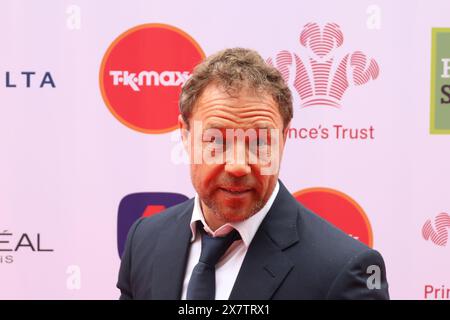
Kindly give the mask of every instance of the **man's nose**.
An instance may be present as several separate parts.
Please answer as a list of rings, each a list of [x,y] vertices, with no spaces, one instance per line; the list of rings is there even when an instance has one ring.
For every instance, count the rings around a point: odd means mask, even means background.
[[[244,176],[251,173],[251,168],[248,163],[248,156],[245,143],[239,143],[239,142],[234,145],[234,150],[230,150],[233,154],[230,158],[230,154],[227,154],[225,167],[224,170],[231,175],[238,177]]]
[[[244,176],[248,174],[250,174],[251,170],[250,166],[246,163],[226,163],[225,166],[225,171],[231,175],[238,177]]]

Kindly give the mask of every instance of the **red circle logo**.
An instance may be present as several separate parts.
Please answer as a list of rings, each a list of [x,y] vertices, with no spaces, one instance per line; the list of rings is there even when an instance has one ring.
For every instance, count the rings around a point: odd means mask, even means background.
[[[373,246],[373,235],[370,223],[363,209],[357,202],[347,195],[339,191],[328,188],[309,188],[297,192],[292,195],[303,205],[317,214],[349,235],[371,247]]]
[[[113,41],[105,54],[101,65],[99,77],[102,96],[108,108],[115,117],[126,126],[143,133],[163,133],[171,131],[177,128],[177,120],[179,112],[178,101],[182,86],[190,75],[194,67],[204,59],[205,54],[195,40],[183,31],[175,27],[163,24],[145,24],[133,28],[125,32]]]

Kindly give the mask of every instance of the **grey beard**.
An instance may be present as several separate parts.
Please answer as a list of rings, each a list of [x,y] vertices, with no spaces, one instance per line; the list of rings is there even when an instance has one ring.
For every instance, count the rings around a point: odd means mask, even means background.
[[[224,216],[220,211],[219,207],[217,205],[216,201],[208,199],[202,199],[202,200],[205,204],[213,213],[215,215],[220,218],[220,219],[225,221],[225,217]],[[247,214],[244,220],[248,219],[263,208],[265,204],[262,200],[257,200],[251,208],[250,212]]]

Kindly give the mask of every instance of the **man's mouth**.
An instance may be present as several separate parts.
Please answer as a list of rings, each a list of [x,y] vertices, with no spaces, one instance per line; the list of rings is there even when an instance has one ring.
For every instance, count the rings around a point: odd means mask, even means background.
[[[220,187],[219,189],[224,192],[231,195],[237,195],[235,196],[247,194],[252,191],[252,188],[244,187]]]

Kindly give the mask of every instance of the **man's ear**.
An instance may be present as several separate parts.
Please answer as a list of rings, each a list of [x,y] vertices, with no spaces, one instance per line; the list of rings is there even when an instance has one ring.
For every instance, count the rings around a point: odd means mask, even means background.
[[[181,114],[178,117],[178,123],[183,144],[186,151],[189,155],[189,132],[188,125],[184,120]]]
[[[288,141],[287,140],[287,136],[289,132],[291,122],[290,121],[284,129],[283,136],[284,142]]]

